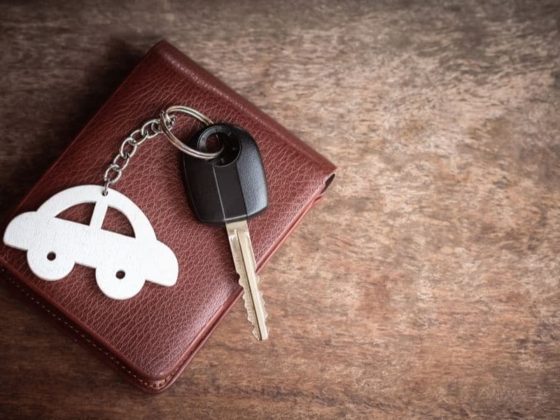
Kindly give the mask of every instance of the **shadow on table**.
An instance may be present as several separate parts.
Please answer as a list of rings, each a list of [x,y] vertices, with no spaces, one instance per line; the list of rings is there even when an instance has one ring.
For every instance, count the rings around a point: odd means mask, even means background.
[[[52,105],[49,110],[42,109],[48,122],[38,132],[38,138],[33,142],[34,146],[26,149],[24,153],[4,165],[0,189],[0,219],[3,219],[9,209],[16,205],[78,133],[96,111],[108,98],[148,49],[152,45],[160,38],[149,37],[140,41],[129,42],[122,39],[111,39],[105,47],[105,53],[98,59],[98,64],[87,69],[86,79],[83,84],[84,88],[74,92],[65,92],[61,95],[60,86],[46,88],[49,82],[48,78],[37,80],[37,90],[43,90],[43,100]],[[47,113],[52,112],[52,119]]]

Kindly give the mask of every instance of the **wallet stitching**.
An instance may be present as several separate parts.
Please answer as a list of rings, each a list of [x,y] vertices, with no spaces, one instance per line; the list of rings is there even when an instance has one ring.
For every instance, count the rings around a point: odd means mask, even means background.
[[[107,358],[120,368],[126,373],[133,377],[142,385],[154,389],[159,389],[165,386],[170,379],[174,376],[178,369],[174,371],[162,380],[158,380],[153,382],[149,382],[142,379],[134,373],[114,356],[97,344],[84,333],[67,320],[58,315],[51,310],[42,302],[36,298],[13,279],[8,273],[4,272],[8,281],[33,302],[47,312],[55,319],[62,323],[86,342],[103,354]]]

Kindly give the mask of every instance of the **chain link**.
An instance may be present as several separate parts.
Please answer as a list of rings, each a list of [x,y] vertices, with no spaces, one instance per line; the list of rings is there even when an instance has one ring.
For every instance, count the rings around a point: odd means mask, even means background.
[[[104,187],[102,192],[105,197],[108,193],[109,187],[115,184],[121,179],[123,172],[129,164],[130,160],[135,154],[139,146],[148,140],[153,138],[162,133],[161,126],[161,122],[159,118],[155,118],[147,121],[139,128],[130,133],[123,141],[120,146],[118,154],[116,154],[111,163],[105,171],[103,177]],[[171,118],[169,123],[172,127],[175,122],[175,118]]]
[[[186,114],[206,125],[211,124],[212,121],[202,114],[194,109],[182,106],[173,106],[162,112],[160,118],[153,118],[144,122],[140,128],[131,132],[122,142],[117,153],[103,174],[103,180],[104,184],[102,193],[105,197],[109,193],[109,188],[120,180],[124,171],[130,163],[130,159],[134,156],[138,148],[148,140],[153,138],[161,134],[165,134],[169,138],[172,129],[176,121],[176,117],[173,113],[181,113]],[[172,143],[182,151],[189,154],[198,153],[202,159],[208,159],[216,157],[217,153],[211,154],[199,152],[184,145],[173,136]],[[177,142],[181,143],[181,145],[175,144]]]

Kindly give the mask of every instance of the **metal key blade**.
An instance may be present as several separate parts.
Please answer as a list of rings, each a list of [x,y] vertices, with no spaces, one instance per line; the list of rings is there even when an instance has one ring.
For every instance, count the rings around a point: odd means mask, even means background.
[[[226,227],[232,254],[236,271],[239,275],[239,283],[242,287],[244,292],[243,296],[248,315],[248,319],[254,327],[253,334],[259,341],[268,339],[268,330],[266,324],[267,315],[264,305],[264,300],[261,293],[258,288],[259,278],[256,272],[256,264],[247,223],[244,219],[241,221],[226,223]]]

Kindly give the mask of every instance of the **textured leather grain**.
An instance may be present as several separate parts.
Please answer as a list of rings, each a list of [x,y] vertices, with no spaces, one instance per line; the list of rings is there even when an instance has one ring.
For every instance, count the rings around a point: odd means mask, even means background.
[[[123,301],[109,300],[97,287],[92,269],[76,265],[69,276],[57,282],[42,281],[33,275],[26,263],[25,252],[0,245],[0,263],[4,276],[82,342],[127,375],[128,379],[147,391],[158,392],[169,386],[184,368],[240,294],[224,228],[200,224],[194,217],[187,201],[181,173],[181,154],[161,136],[145,142],[135,155],[116,188],[136,203],[149,218],[158,239],[175,251],[180,268],[177,284],[169,289],[148,282],[136,297]],[[166,42],[162,41],[153,47],[6,220],[22,212],[35,210],[52,195],[71,186],[100,183],[102,174],[127,134],[166,107],[179,104],[195,107],[216,122],[228,122],[245,128],[258,142],[267,176],[269,192],[269,209],[248,221],[259,270],[302,217],[322,195],[335,169],[330,162]],[[130,234],[130,225],[122,218],[111,212],[103,228]],[[60,216],[86,223],[92,209],[82,204]],[[187,118],[179,117],[175,131],[181,139],[200,127]]]

